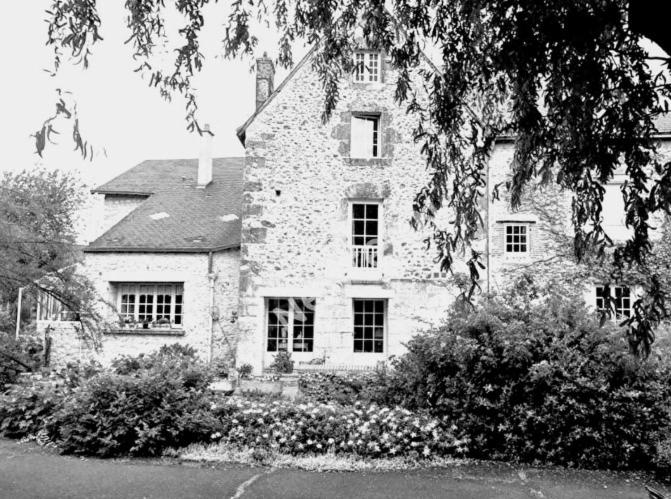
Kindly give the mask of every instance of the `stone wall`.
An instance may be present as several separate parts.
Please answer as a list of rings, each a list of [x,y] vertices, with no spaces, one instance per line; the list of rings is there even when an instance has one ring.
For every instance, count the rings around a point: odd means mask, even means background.
[[[211,351],[216,358],[231,358],[234,345],[235,315],[237,311],[239,251],[231,250],[213,254],[214,302],[212,329],[210,320],[211,282],[208,271],[208,254],[198,254],[86,253],[85,271],[96,285],[100,300],[101,312],[111,321],[103,328],[101,352],[91,353],[91,346],[82,341],[76,331],[77,323],[50,321],[38,321],[38,329],[43,332],[49,325],[53,332],[53,358],[56,364],[62,363],[64,359],[93,356],[105,364],[118,355],[136,355],[142,352],[148,353],[165,344],[179,343],[191,345],[197,349],[202,359],[208,360]],[[167,333],[141,329],[129,331],[118,330],[113,309],[114,293],[113,282],[182,282],[184,286],[184,328]]]
[[[339,104],[330,121],[322,125],[323,90],[308,61],[246,130],[246,162],[242,222],[240,324],[241,345],[238,351],[238,363],[251,363],[257,371],[271,363],[273,355],[265,352],[265,298],[270,297],[316,297],[315,344],[313,353],[291,353],[295,360],[308,360],[326,355],[332,363],[370,364],[403,350],[402,343],[419,330],[437,322],[456,295],[454,288],[444,279],[427,279],[438,270],[432,251],[426,251],[424,240],[428,233],[414,231],[409,224],[414,196],[427,179],[424,160],[412,139],[413,119],[394,103],[395,78],[387,72],[382,83],[343,83]],[[351,231],[349,203],[354,200],[379,200],[382,204],[381,258],[379,273],[363,276],[352,269],[349,239]],[[352,298],[387,298],[388,319],[384,354],[354,353]],[[381,156],[373,159],[349,158],[352,113],[374,113],[380,117]]]

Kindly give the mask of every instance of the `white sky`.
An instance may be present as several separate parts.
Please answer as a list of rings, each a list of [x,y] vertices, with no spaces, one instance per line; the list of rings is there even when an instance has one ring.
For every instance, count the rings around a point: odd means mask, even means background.
[[[0,164],[0,170],[29,168],[35,165],[81,171],[83,181],[91,186],[106,181],[145,159],[198,157],[199,137],[186,131],[184,101],[178,98],[169,104],[133,70],[137,64],[132,60],[130,47],[123,44],[128,35],[125,25],[125,10],[121,1],[98,2],[104,40],[95,46],[89,70],[64,67],[61,75],[54,80],[42,69],[51,67],[51,49],[45,46],[46,36],[45,9],[49,8],[50,0],[31,0],[12,3],[12,23],[6,23],[0,33],[3,72],[12,76],[0,78],[0,87],[3,103],[0,119],[0,136],[4,160]],[[202,46],[207,61],[201,76],[195,80],[199,102],[201,123],[209,123],[215,135],[213,142],[213,156],[244,155],[234,130],[243,123],[254,110],[255,101],[254,74],[250,72],[251,61],[229,61],[215,55],[222,52],[223,25],[227,15],[227,1],[207,7]],[[30,136],[53,111],[55,99],[54,89],[60,87],[72,90],[79,105],[80,121],[84,137],[92,143],[96,151],[93,161],[84,160],[74,151],[67,122],[60,124],[59,130],[67,135],[59,138],[61,146],[48,148],[42,160],[34,152],[33,140]],[[259,56],[265,49],[272,56],[276,53],[274,39],[266,34],[258,47]],[[169,21],[180,22],[178,16],[171,16]],[[278,71],[278,83],[286,72]]]

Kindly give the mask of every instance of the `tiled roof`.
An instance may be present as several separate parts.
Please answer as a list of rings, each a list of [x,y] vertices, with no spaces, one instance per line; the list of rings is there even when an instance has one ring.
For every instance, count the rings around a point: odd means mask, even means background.
[[[88,252],[142,252],[203,252],[238,247],[240,243],[241,224],[240,219],[242,199],[242,179],[244,158],[214,158],[213,163],[213,181],[205,188],[196,187],[198,159],[162,160],[145,161],[91,192],[112,195],[148,195],[147,199],[128,215],[84,249]]]

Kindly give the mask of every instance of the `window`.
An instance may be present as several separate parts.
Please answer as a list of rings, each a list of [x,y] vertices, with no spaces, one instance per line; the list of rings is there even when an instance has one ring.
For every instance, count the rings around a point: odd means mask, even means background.
[[[602,286],[596,286],[596,307],[599,312],[603,312],[614,311],[616,318],[631,316],[631,291],[629,287],[625,286],[612,286],[608,287]],[[608,303],[608,297],[610,294],[610,303]]]
[[[160,328],[183,327],[183,284],[179,283],[115,283],[117,309],[123,328]]]
[[[79,314],[70,310],[57,298],[52,294],[42,290],[39,290],[37,298],[37,312],[38,320],[57,321],[79,321]]]
[[[361,352],[368,353],[383,353],[384,349],[384,345],[386,305],[386,300],[382,299],[353,299],[354,317],[354,326],[353,349],[355,353]]]
[[[528,227],[524,224],[505,224],[505,252],[514,254],[527,253],[528,251]]]
[[[289,347],[294,352],[312,352],[314,345],[314,323],[316,302],[315,298],[268,298],[267,303],[267,352],[289,351]]]
[[[379,52],[355,52],[355,66],[354,81],[359,83],[376,82],[380,82],[380,61],[381,57]]]
[[[368,268],[373,269],[378,267],[379,235],[379,225],[380,205],[376,201],[375,203],[354,203],[351,205],[352,213],[352,237],[351,241],[352,247],[352,265],[356,268]]]
[[[379,137],[379,131],[380,119],[379,115],[359,114],[352,114],[351,133],[350,158],[376,158],[380,156]]]

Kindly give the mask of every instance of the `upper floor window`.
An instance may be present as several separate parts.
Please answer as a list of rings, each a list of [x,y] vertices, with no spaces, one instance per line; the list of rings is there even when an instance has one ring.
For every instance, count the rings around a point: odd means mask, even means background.
[[[505,253],[512,254],[527,254],[529,249],[528,232],[528,226],[525,224],[505,224]]]
[[[155,328],[161,328],[182,327],[184,314],[183,303],[183,283],[115,283],[114,287],[117,310],[123,328],[140,328],[144,329]]]
[[[362,83],[365,82],[376,82],[380,81],[380,76],[381,58],[379,52],[355,52],[355,66],[354,81]]]
[[[350,157],[355,158],[374,158],[379,157],[380,149],[379,133],[380,129],[380,116],[372,114],[353,114],[351,124],[351,138]]]
[[[631,293],[631,289],[627,286],[611,286],[607,288],[604,286],[596,286],[596,307],[599,312],[606,312],[610,311],[614,312],[616,318],[625,317],[630,317],[632,312]],[[608,298],[610,295],[610,303]]]
[[[269,298],[266,303],[267,309],[267,352],[287,351],[300,352],[312,352],[314,344],[314,327],[316,298]]]
[[[352,249],[352,261],[353,267],[374,269],[378,267],[379,238],[380,236],[379,226],[380,212],[380,204],[377,202],[369,202],[365,203],[354,203],[351,205],[352,235],[351,239]]]

